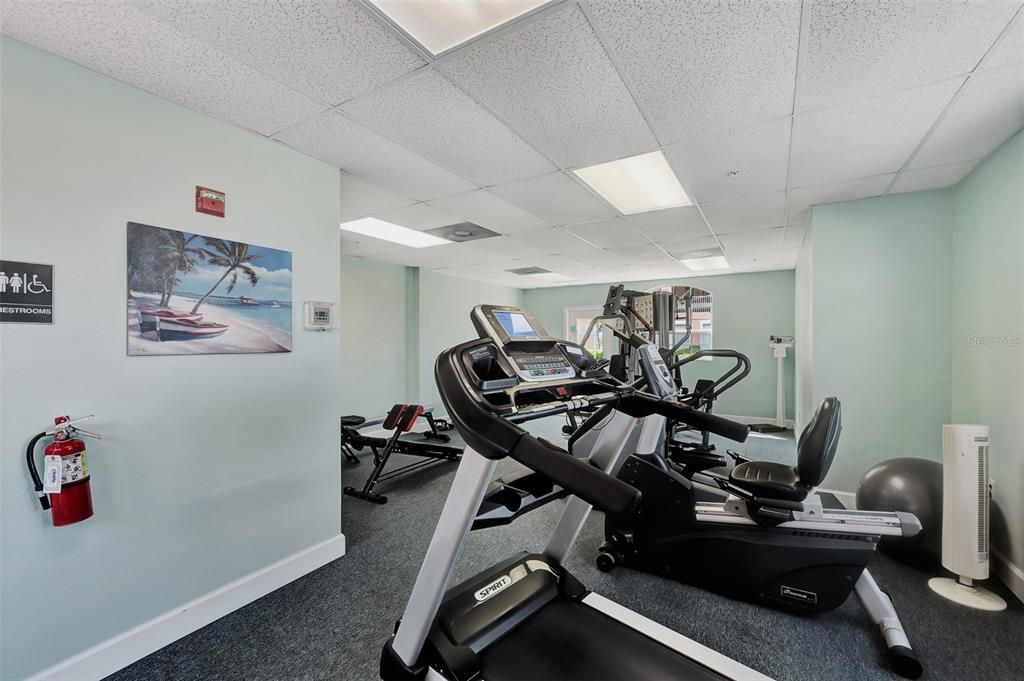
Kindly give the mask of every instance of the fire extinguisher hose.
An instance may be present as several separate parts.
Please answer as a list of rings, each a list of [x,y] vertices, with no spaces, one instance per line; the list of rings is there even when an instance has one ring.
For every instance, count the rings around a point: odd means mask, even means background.
[[[26,457],[27,466],[33,482],[34,488],[39,498],[40,504],[43,510],[50,509],[50,504],[48,496],[43,492],[44,488],[43,482],[36,467],[34,459],[34,453],[36,445],[40,440],[46,436],[46,432],[41,432],[32,438],[27,448]]]

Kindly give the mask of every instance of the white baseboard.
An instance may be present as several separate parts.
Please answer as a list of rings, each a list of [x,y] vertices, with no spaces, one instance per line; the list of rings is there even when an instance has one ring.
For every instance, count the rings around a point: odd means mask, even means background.
[[[1006,556],[996,549],[992,548],[991,552],[993,572],[1008,588],[1020,601],[1024,602],[1024,571],[1019,567],[1010,561]]]
[[[82,681],[103,678],[316,569],[340,557],[345,555],[345,536],[339,535],[303,550],[250,574],[103,642],[34,675],[25,681]]]
[[[775,424],[775,416],[767,417],[757,417],[736,415],[722,414],[715,413],[715,415],[745,424],[750,425],[755,424],[768,423]],[[795,421],[792,419],[785,419],[785,426],[791,429],[795,427]]]

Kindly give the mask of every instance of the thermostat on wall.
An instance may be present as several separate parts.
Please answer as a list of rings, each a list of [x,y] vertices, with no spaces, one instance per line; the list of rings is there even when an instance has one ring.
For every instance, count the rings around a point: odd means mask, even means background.
[[[304,315],[305,321],[304,326],[306,330],[326,331],[335,328],[335,304],[330,302],[318,301],[306,301],[304,305]]]

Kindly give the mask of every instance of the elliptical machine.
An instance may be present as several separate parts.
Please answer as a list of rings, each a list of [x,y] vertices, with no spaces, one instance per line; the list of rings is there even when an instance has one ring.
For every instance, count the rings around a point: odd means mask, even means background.
[[[616,472],[619,479],[642,491],[642,506],[635,512],[606,516],[605,535],[596,563],[603,572],[626,566],[677,580],[728,596],[796,613],[815,614],[835,609],[854,591],[882,633],[894,671],[907,678],[917,678],[923,673],[893,606],[866,568],[881,536],[913,536],[921,530],[920,522],[912,514],[824,509],[814,490],[826,476],[835,454],[841,427],[841,410],[838,398],[825,399],[799,438],[797,466],[743,459],[726,477],[714,476],[720,499],[700,501],[698,486],[667,462],[662,452],[668,424],[663,416],[643,418],[635,451]],[[637,349],[647,391],[671,401],[677,390],[657,348],[650,344]],[[590,446],[601,447],[600,434]]]

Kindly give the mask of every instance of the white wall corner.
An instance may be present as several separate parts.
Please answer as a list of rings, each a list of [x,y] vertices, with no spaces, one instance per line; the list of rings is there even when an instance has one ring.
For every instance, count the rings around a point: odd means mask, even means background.
[[[1024,570],[1010,561],[1010,559],[998,550],[993,548],[991,552],[992,564],[993,572],[1022,603],[1024,603]]]
[[[152,619],[134,628],[85,650],[30,677],[25,681],[74,681],[99,680],[297,579],[346,554],[345,535],[338,535],[296,553]]]

